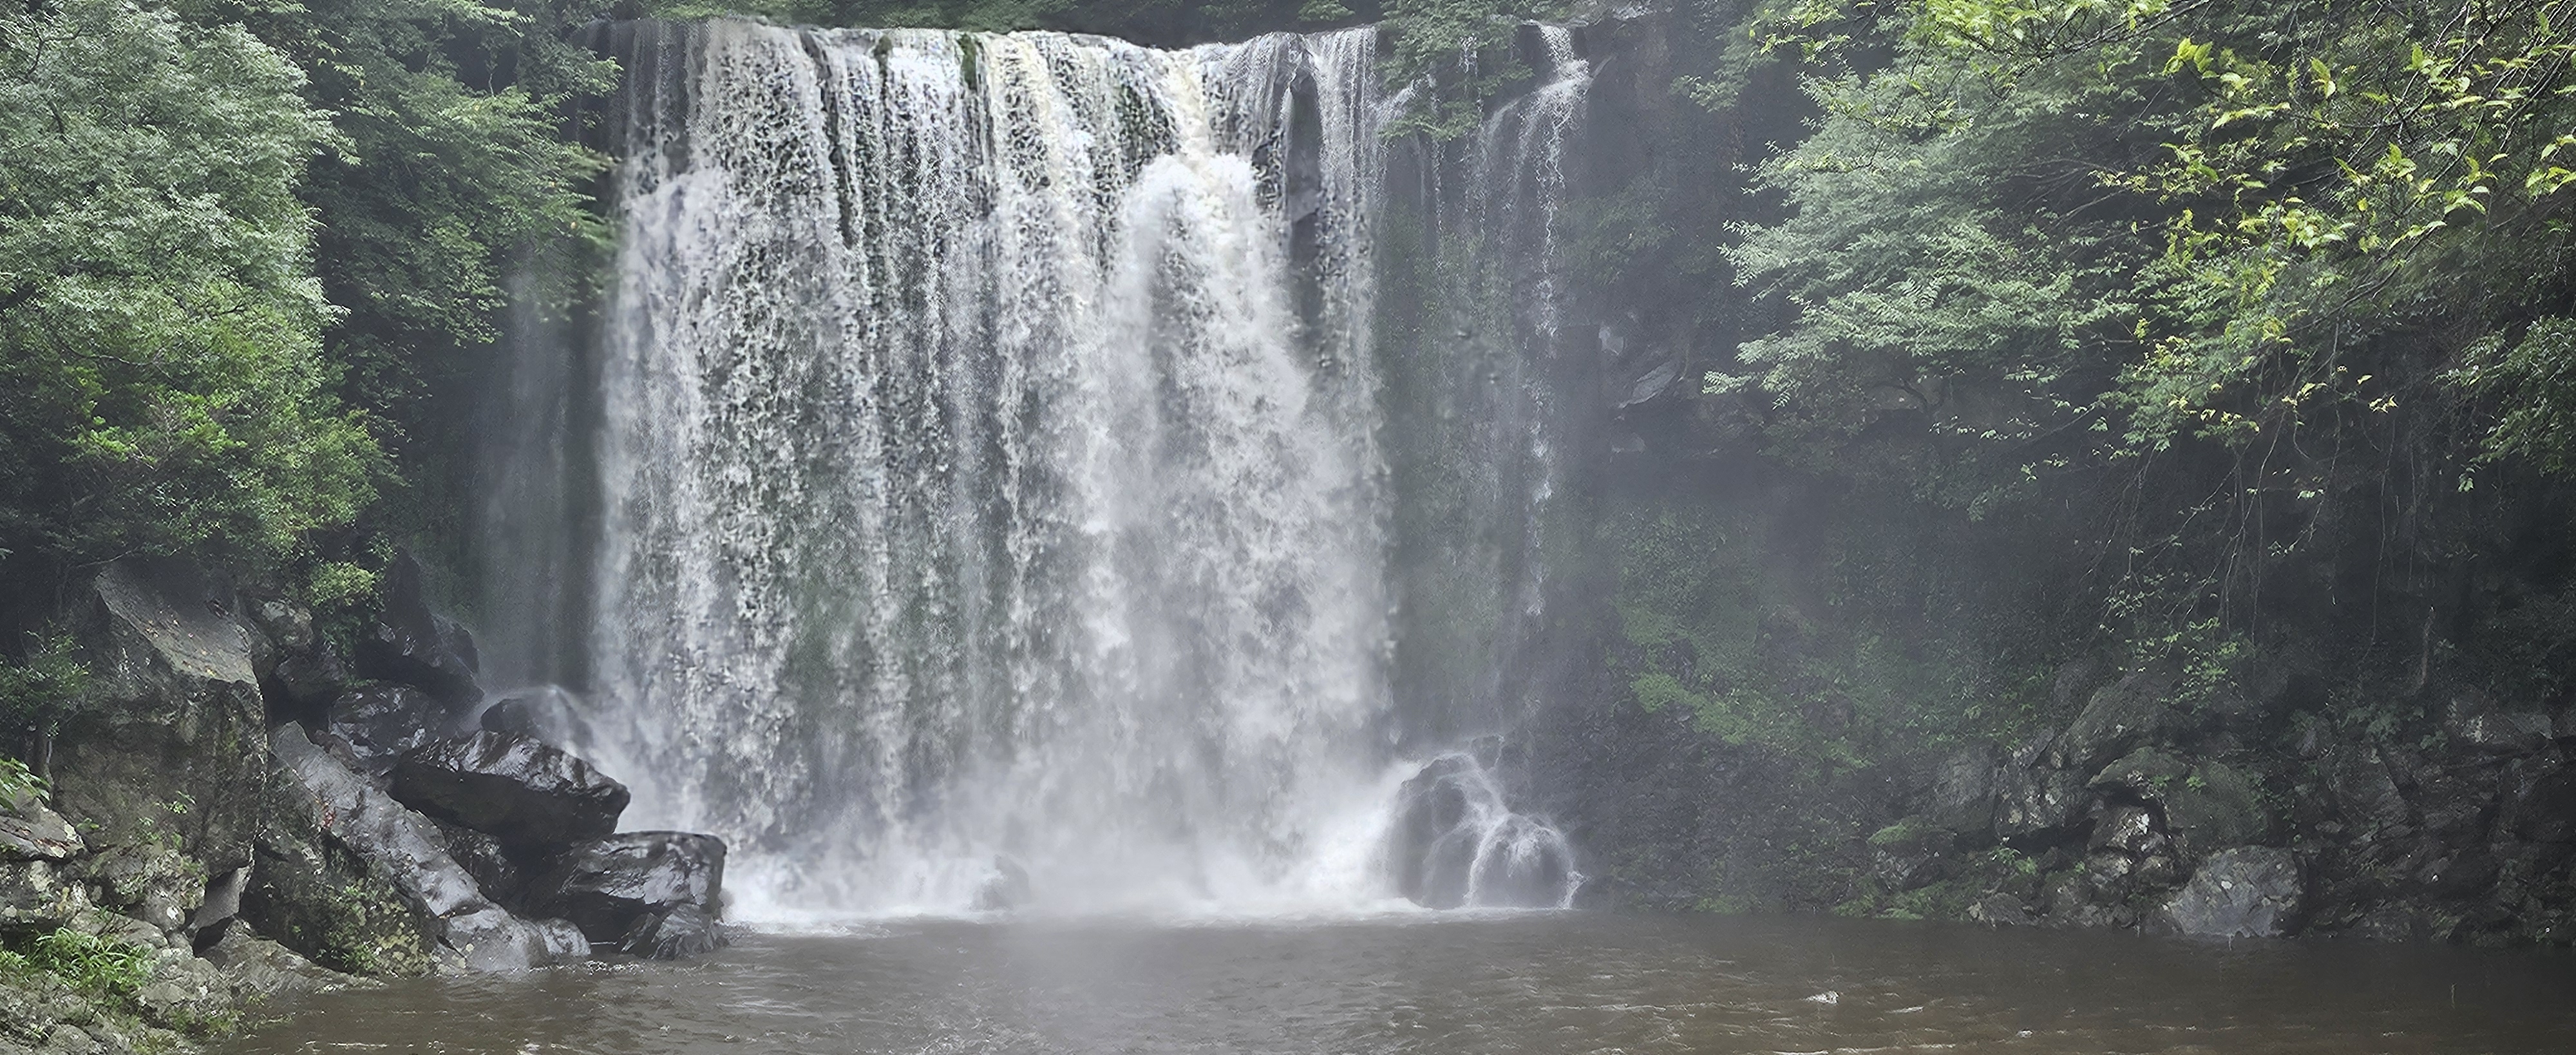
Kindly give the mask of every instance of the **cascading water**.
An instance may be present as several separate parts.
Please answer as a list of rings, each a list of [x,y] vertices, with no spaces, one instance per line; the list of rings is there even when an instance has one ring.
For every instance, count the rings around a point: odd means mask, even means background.
[[[1028,901],[1047,907],[1351,907],[1398,894],[1389,828],[1409,767],[1392,758],[1390,490],[1382,446],[1374,255],[1385,154],[1374,30],[1270,38],[1179,52],[1059,34],[797,30],[724,20],[669,32],[665,54],[631,86],[618,183],[625,233],[598,344],[597,517],[586,674],[596,755],[638,792],[628,823],[713,830],[736,844],[735,886],[751,914],[947,910]],[[1554,846],[1547,893],[1514,879],[1464,903],[1557,904],[1572,882],[1561,837],[1500,807],[1477,816]],[[1499,152],[1478,178],[1508,183],[1514,160]]]

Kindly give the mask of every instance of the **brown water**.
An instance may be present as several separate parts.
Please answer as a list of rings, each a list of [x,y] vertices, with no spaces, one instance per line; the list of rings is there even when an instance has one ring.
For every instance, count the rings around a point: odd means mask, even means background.
[[[1593,1052],[2456,1053],[2576,1051],[2576,960],[2558,954],[2318,942],[2194,942],[2122,934],[1996,931],[1968,926],[1791,918],[1668,918],[1549,913],[1511,916],[1219,925],[915,922],[832,936],[751,935],[702,962],[594,964],[514,979],[426,981],[311,999],[292,1020],[232,1044],[229,1052],[616,1053],[1066,1052],[1565,1053]]]

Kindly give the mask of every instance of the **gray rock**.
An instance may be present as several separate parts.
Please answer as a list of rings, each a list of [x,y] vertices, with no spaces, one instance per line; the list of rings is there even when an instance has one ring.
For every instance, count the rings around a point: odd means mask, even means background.
[[[0,861],[29,860],[61,861],[86,851],[85,843],[67,820],[40,801],[32,800],[18,803],[14,808],[0,809]]]
[[[2039,924],[2040,919],[2027,903],[2010,893],[1996,892],[1988,895],[1969,908],[1968,915],[1974,921],[1999,926],[2027,926]]]
[[[351,689],[331,702],[324,714],[319,732],[337,738],[348,749],[350,760],[366,772],[382,775],[391,770],[403,755],[457,732],[455,716],[441,703],[419,689],[397,684],[378,684]]]
[[[2256,782],[2243,771],[2223,763],[2206,761],[2173,787],[2164,802],[2167,824],[2190,855],[2204,854],[2223,847],[2268,841],[2277,823],[2259,795]]]
[[[2158,748],[2150,746],[2137,749],[2108,764],[2086,784],[2087,788],[2100,792],[2121,794],[2140,802],[2162,804],[2172,790],[2184,783],[2191,771],[2189,764]]]
[[[685,906],[694,906],[714,917],[719,916],[725,845],[714,836],[675,832],[623,833],[571,847],[548,873],[531,886],[531,911],[569,920],[595,943],[622,944],[641,918]]]
[[[2529,843],[2562,845],[2576,843],[2576,770],[2552,761],[2540,765],[2542,760],[2525,760],[2513,775],[2498,827],[2515,839]]]
[[[2051,758],[2056,767],[2090,773],[2138,747],[2162,741],[2181,729],[2184,719],[2168,702],[2179,680],[2179,671],[2170,663],[2157,662],[2127,674],[2113,684],[2097,689],[2052,747]]]
[[[551,963],[570,953],[557,930],[516,918],[484,896],[471,875],[446,852],[431,821],[404,808],[304,738],[291,724],[278,729],[273,741],[277,757],[314,797],[324,834],[362,858],[427,917],[436,921],[437,935],[462,969],[477,971],[516,971]]]
[[[2124,803],[2108,805],[2099,814],[2087,848],[2098,850],[2109,849],[2134,857],[2148,852],[2161,844],[2164,836],[2156,827],[2152,813],[2145,807]]]
[[[2511,711],[2499,707],[2483,694],[2472,690],[2464,690],[2453,694],[2444,711],[2444,729],[2455,742],[2488,754],[2520,755],[2537,753],[2546,747],[2553,734],[2553,724],[2549,715],[2536,711]]]
[[[2383,756],[2372,745],[2339,744],[2327,752],[2319,765],[2335,805],[2345,819],[2365,832],[2407,824],[2413,813],[2398,787]]]
[[[368,980],[319,966],[272,940],[258,936],[237,922],[227,925],[202,954],[203,958],[223,970],[237,994],[247,1000],[261,1000],[275,996],[329,991],[371,984]]]
[[[1921,815],[1925,823],[1957,836],[1979,839],[1992,837],[1998,805],[1998,774],[2006,759],[1993,744],[1978,744],[1955,753],[1941,764]]]
[[[381,580],[382,609],[375,622],[357,644],[358,671],[364,676],[416,686],[454,709],[471,708],[484,696],[478,680],[479,667],[470,638],[459,625],[435,615],[427,604],[421,567],[407,551],[390,560]]]
[[[393,769],[391,791],[398,800],[427,814],[486,833],[513,847],[550,847],[608,835],[631,797],[627,789],[571,754],[529,738],[485,731],[461,738],[434,743],[407,754]]]
[[[89,884],[96,900],[103,906],[145,921],[165,933],[181,933],[201,906],[208,882],[203,864],[160,843],[115,844],[66,864],[65,873]]]
[[[258,786],[269,770],[264,705],[254,676],[253,639],[266,640],[233,614],[239,600],[221,581],[185,563],[124,560],[103,568],[74,609],[71,621],[94,676],[90,692],[56,737],[51,761],[53,806],[82,830],[90,849],[103,853],[122,848],[164,847],[220,872],[249,863],[260,819],[258,796],[239,793]]]
[[[2299,861],[2289,850],[2269,847],[2236,847],[2211,855],[2163,909],[2163,922],[2181,934],[2214,937],[2276,937],[2291,933],[2297,926],[2305,894]]]
[[[11,931],[49,929],[87,916],[94,910],[85,886],[64,874],[55,862],[35,859],[18,861],[0,860],[0,927]]]
[[[1997,801],[1994,826],[1997,837],[2010,841],[2046,841],[2073,830],[2082,823],[2091,804],[2083,775],[2046,764],[2047,741],[2038,741],[2016,751],[1998,773],[1996,788]]]

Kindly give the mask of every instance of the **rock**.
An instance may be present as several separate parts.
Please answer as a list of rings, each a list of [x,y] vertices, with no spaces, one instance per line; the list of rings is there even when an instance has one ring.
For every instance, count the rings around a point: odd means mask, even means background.
[[[2444,712],[2444,729],[2455,742],[2485,753],[2505,755],[2535,754],[2545,748],[2553,735],[2553,724],[2549,715],[2535,711],[2508,711],[2497,706],[2483,694],[2471,689],[2453,694]]]
[[[1997,774],[1995,832],[1999,838],[2018,844],[2045,843],[2065,836],[2082,823],[2090,804],[2083,775],[2046,765],[2045,758],[2048,741],[2043,740],[2018,749]]]
[[[639,916],[617,947],[621,952],[646,958],[664,960],[692,957],[711,952],[727,943],[720,924],[709,911],[697,905],[681,905],[666,911]]]
[[[2022,899],[2009,893],[1995,892],[1988,895],[1969,908],[1968,913],[1971,920],[1997,926],[2025,926],[2039,924],[2039,918]]]
[[[623,833],[579,844],[567,850],[551,870],[531,886],[530,908],[536,912],[569,920],[595,943],[622,943],[642,918],[683,906],[694,906],[718,916],[725,851],[724,842],[712,836],[677,832]]]
[[[2160,845],[2164,839],[2149,810],[2143,806],[2121,803],[2109,805],[2101,811],[2088,844],[2088,849],[2110,849],[2135,857],[2146,853]]]
[[[477,725],[486,731],[527,737],[558,746],[582,744],[592,741],[591,730],[582,715],[579,700],[566,690],[550,685],[513,693],[488,707],[479,715]]]
[[[2413,814],[2380,752],[2368,745],[2341,744],[2326,752],[2319,767],[2339,813],[2365,833],[2406,824]]]
[[[2213,937],[2278,937],[2296,929],[2304,891],[2299,862],[2289,850],[2265,847],[2237,847],[2212,854],[2163,908],[2163,923],[2182,934]]]
[[[83,852],[86,848],[83,840],[67,820],[40,801],[31,799],[0,811],[0,861],[23,860],[61,861]]]
[[[1955,753],[1941,764],[1921,815],[1925,824],[1971,841],[1981,841],[1993,836],[1998,803],[1998,774],[2006,759],[1993,744],[1979,744]]]
[[[433,614],[426,601],[421,565],[406,551],[388,563],[381,581],[382,611],[357,644],[358,671],[364,676],[416,686],[452,708],[468,708],[480,702],[483,694],[478,681],[479,667],[470,636],[458,625]]]
[[[67,864],[65,872],[88,883],[100,905],[145,921],[165,933],[181,933],[201,906],[207,887],[207,875],[203,864],[161,843],[116,844]]]
[[[187,929],[193,933],[203,932],[208,928],[232,919],[239,913],[242,896],[249,878],[250,866],[246,865],[232,870],[210,880],[200,904],[187,923]]]
[[[2161,804],[2171,791],[2183,784],[2191,771],[2190,765],[2156,747],[2141,747],[2108,764],[2085,785],[2090,789],[2099,792],[2120,794],[2139,802]]]
[[[392,771],[392,793],[400,801],[427,814],[490,834],[511,846],[554,846],[609,835],[631,796],[627,789],[572,755],[529,738],[485,731],[429,745],[405,755]]]
[[[2129,673],[2116,682],[2097,690],[2051,748],[2051,760],[2057,767],[2089,773],[2141,746],[2161,741],[2181,729],[2183,718],[2167,703],[2179,680],[2179,670],[2169,663],[2159,661]]]
[[[351,687],[355,677],[336,650],[324,642],[306,649],[285,652],[271,671],[271,680],[292,707],[291,714],[302,716],[318,713]]]
[[[320,833],[365,861],[368,871],[399,891],[444,948],[437,961],[472,971],[514,971],[555,962],[567,945],[553,928],[517,918],[485,897],[471,875],[446,852],[432,822],[406,809],[305,739],[293,725],[278,729],[272,741],[279,760],[311,795]]]
[[[350,760],[366,772],[380,775],[389,772],[403,755],[448,736],[455,730],[454,718],[437,700],[417,689],[405,685],[379,684],[350,690],[331,703],[323,716],[321,733],[337,738],[349,750]]]
[[[429,816],[442,846],[473,877],[485,896],[506,907],[516,909],[522,906],[528,875],[520,863],[499,840],[488,834]]]
[[[253,671],[253,630],[234,615],[239,601],[225,584],[188,564],[120,559],[100,571],[70,618],[93,676],[90,692],[56,735],[51,762],[53,806],[82,830],[91,850],[161,846],[220,872],[249,863],[260,818],[257,796],[238,793],[259,785],[269,771],[264,705]]]
[[[222,969],[236,993],[245,1000],[256,1001],[276,996],[329,991],[368,984],[367,980],[322,967],[267,938],[260,937],[236,922],[223,927],[216,940],[203,949],[202,958]]]
[[[2202,854],[2221,847],[2263,842],[2271,838],[2276,822],[2258,794],[2256,781],[2239,769],[2219,762],[2204,762],[2171,789],[2164,801],[2167,825],[2190,855]]]
[[[0,860],[0,930],[21,931],[49,929],[86,916],[93,911],[85,886],[66,876],[54,862],[38,859],[17,861]]]
[[[591,946],[580,931],[563,920],[529,921],[495,905],[488,905],[447,918],[443,944],[454,951],[463,970],[478,973],[510,973],[586,957],[591,954]]]
[[[1437,757],[1404,782],[1399,791],[1395,822],[1390,828],[1388,853],[1397,894],[1430,908],[1454,908],[1465,902],[1477,841],[1468,820],[1471,792],[1480,790],[1475,760],[1460,753]]]
[[[2576,844],[2576,771],[2555,762],[2545,765],[2533,764],[2530,759],[2513,775],[2498,827],[2516,840],[2538,844]]]

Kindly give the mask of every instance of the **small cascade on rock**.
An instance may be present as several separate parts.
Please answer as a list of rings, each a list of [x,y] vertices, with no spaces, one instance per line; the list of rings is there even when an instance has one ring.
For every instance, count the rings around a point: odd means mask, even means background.
[[[1574,870],[1572,850],[1560,832],[1542,821],[1511,811],[1494,773],[1473,754],[1453,753],[1434,758],[1401,785],[1387,843],[1389,869],[1399,894],[1426,907],[1441,909],[1465,907],[1554,908],[1568,907],[1584,876]]]

